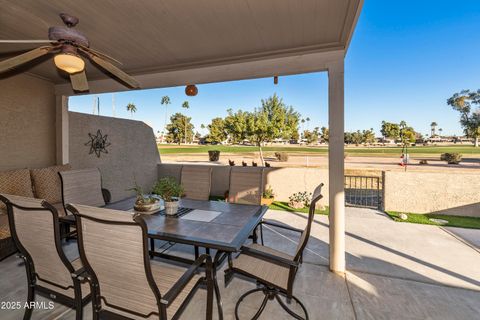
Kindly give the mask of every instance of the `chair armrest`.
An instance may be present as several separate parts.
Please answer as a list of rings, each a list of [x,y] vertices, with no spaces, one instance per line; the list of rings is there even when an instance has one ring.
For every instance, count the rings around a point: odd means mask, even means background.
[[[275,264],[280,264],[287,267],[298,267],[299,263],[292,260],[287,259],[265,252],[254,249],[250,247],[248,247],[242,246],[241,251],[242,254],[244,254],[274,263]]]
[[[286,225],[282,224],[272,221],[267,220],[263,220],[258,224],[263,224],[270,225],[276,227],[282,228],[288,230],[294,231],[296,232],[303,233],[304,230],[296,228]]]
[[[109,190],[104,188],[100,189],[102,190],[102,195],[105,202],[105,204],[109,204],[111,201],[111,194]]]
[[[165,295],[163,295],[160,302],[166,305],[170,305],[173,301],[184,288],[193,277],[198,269],[201,267],[204,261],[206,262],[206,269],[205,267],[206,277],[211,280],[212,270],[212,259],[210,255],[203,254],[196,260]]]

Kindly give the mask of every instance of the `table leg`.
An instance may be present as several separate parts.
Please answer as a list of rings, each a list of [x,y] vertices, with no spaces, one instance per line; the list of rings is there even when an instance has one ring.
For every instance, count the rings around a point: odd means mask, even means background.
[[[215,294],[217,305],[218,310],[219,320],[223,320],[223,309],[221,297],[217,279],[217,268],[219,267],[219,263],[221,263],[222,257],[225,253],[221,252],[222,251],[217,251],[213,262],[213,274],[213,278]]]
[[[150,258],[154,259],[152,258],[154,257],[153,252],[155,252],[155,242],[154,238],[150,238]]]

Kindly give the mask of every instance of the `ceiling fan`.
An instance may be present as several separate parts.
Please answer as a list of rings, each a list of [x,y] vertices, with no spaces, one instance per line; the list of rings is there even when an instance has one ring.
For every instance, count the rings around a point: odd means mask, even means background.
[[[78,18],[61,12],[60,16],[66,26],[54,26],[49,28],[48,33],[48,40],[0,40],[0,43],[50,43],[14,57],[0,62],[0,73],[4,72],[21,65],[29,62],[47,54],[54,53],[54,62],[57,67],[69,74],[73,90],[78,91],[88,91],[89,89],[85,71],[85,62],[81,56],[87,57],[95,64],[123,82],[131,88],[140,88],[139,83],[132,77],[113,64],[122,64],[115,59],[105,54],[91,48],[87,37],[79,31],[73,28],[80,22]]]

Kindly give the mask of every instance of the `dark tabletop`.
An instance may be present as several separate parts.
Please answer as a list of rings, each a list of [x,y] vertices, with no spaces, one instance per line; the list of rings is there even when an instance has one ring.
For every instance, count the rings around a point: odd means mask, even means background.
[[[181,243],[196,245],[203,247],[217,249],[231,252],[238,251],[268,209],[266,206],[254,205],[233,204],[219,201],[203,201],[183,199],[180,202],[180,207],[221,212],[218,216],[209,222],[189,220],[175,217],[167,217],[157,213],[144,215],[144,219],[147,225],[149,237]],[[122,210],[132,210],[136,198],[130,198],[125,200],[110,204],[106,207],[113,209]]]

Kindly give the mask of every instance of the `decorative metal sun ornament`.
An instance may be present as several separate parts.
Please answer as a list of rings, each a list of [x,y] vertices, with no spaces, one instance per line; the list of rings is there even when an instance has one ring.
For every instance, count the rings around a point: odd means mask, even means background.
[[[99,129],[96,134],[88,133],[90,139],[91,140],[84,144],[91,147],[90,148],[89,154],[91,154],[95,153],[98,158],[100,157],[102,152],[104,153],[108,153],[107,147],[111,145],[111,143],[107,141],[108,137],[108,135],[102,135],[101,130]]]

